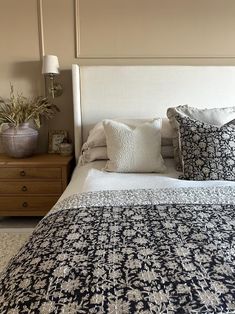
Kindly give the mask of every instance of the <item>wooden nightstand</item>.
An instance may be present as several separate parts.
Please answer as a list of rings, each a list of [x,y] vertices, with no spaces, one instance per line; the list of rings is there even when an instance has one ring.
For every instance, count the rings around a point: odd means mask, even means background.
[[[69,181],[72,169],[73,157],[63,157],[59,155],[50,154],[36,155],[29,158],[19,159],[11,158],[0,154],[0,216],[43,216],[51,209],[65,189]]]

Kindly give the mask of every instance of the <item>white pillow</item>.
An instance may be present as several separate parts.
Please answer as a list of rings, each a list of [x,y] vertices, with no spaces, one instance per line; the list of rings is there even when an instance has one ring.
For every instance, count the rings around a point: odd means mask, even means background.
[[[101,146],[103,147],[99,147],[89,148],[83,151],[82,154],[79,159],[79,165],[84,165],[87,163],[97,160],[108,160],[107,151],[107,146]],[[161,154],[163,158],[173,158],[174,156],[174,152],[172,144],[171,146],[161,146]]]
[[[97,147],[106,146],[106,139],[103,125],[103,121],[102,121],[98,123],[90,130],[87,140],[83,145],[82,150],[83,151],[87,149]],[[174,136],[174,131],[172,127],[167,118],[163,118],[162,120],[161,135],[161,142],[162,146],[165,146],[172,145],[172,139]],[[125,124],[131,127],[135,127],[146,122],[150,122],[154,120],[155,119],[114,119],[114,121],[117,121]]]
[[[132,128],[125,124],[111,120],[104,120],[103,124],[106,137],[107,147],[107,152],[109,160],[107,162],[104,170],[115,172],[162,172],[166,170],[161,154],[161,119],[156,119],[151,122],[147,122]]]
[[[108,159],[107,154],[107,146],[102,146],[104,147],[99,147],[89,148],[83,151],[82,154],[79,159],[79,163],[80,165],[84,165],[87,163],[97,160],[106,160]]]
[[[106,146],[106,141],[103,124],[103,121],[102,121],[98,123],[89,131],[89,134],[87,140],[83,145],[82,147],[82,151],[83,151],[90,148]]]
[[[174,152],[173,145],[168,145],[170,146],[161,146],[161,154],[163,158],[174,158]]]

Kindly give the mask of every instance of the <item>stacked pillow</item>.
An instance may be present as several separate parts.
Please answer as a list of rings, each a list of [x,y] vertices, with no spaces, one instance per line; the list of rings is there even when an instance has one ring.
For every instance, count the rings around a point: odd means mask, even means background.
[[[181,106],[174,108],[169,108],[167,112],[168,117],[175,131],[173,140],[174,154],[177,170],[183,170],[183,179],[194,180],[235,180],[235,107],[208,109],[199,109],[187,106]]]
[[[232,122],[235,118],[235,107],[220,108],[208,109],[201,109],[190,107],[187,104],[182,106],[168,108],[167,113],[168,118],[174,131],[173,133],[172,131],[173,139],[174,157],[176,165],[176,169],[179,171],[182,171],[182,158],[181,154],[180,145],[179,121],[177,121],[176,116],[183,117],[188,117],[192,119],[198,120],[212,125],[219,126]]]
[[[127,119],[105,120],[97,124],[90,132],[87,141],[82,148],[82,154],[80,158],[80,164],[84,164],[96,160],[107,160],[105,171],[128,172],[163,172],[165,169],[163,158],[169,158],[174,157],[176,164],[176,169],[183,172],[183,179],[194,180],[235,180],[235,107],[207,109],[201,109],[190,107],[186,105],[173,108],[169,108],[167,112],[168,119]]]
[[[107,150],[106,137],[104,128],[103,121],[98,123],[90,130],[89,135],[87,140],[84,144],[82,148],[82,154],[79,160],[80,164],[83,165],[92,161],[99,160],[107,160],[108,158]],[[172,144],[173,130],[168,120],[169,119],[161,119],[162,123],[161,124],[161,153],[163,158],[173,158],[173,148]],[[114,121],[123,123],[132,128],[134,128],[144,123],[153,121],[153,119],[115,119]]]
[[[180,134],[180,142],[182,159],[183,175],[183,179],[194,180],[226,180],[235,181],[235,127],[226,125],[219,127],[186,117],[176,116],[176,120],[179,122],[180,126],[179,130]]]

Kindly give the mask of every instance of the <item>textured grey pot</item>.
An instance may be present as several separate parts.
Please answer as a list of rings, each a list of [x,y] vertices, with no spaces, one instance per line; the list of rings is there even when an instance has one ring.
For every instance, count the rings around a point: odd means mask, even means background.
[[[9,128],[5,129],[1,134],[2,145],[5,152],[8,156],[18,158],[22,158],[32,156],[35,151],[37,147],[38,131],[34,129],[29,127],[29,123],[24,123],[16,127],[9,125]]]

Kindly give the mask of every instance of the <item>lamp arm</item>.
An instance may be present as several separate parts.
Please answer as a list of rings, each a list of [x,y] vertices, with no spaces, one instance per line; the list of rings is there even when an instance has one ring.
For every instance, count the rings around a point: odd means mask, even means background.
[[[54,75],[52,74],[50,74],[49,78],[50,76],[50,92],[52,96],[52,98],[55,98],[55,94],[54,81]]]

